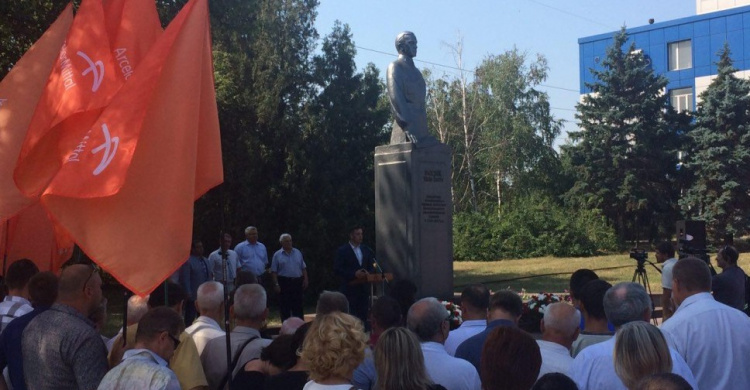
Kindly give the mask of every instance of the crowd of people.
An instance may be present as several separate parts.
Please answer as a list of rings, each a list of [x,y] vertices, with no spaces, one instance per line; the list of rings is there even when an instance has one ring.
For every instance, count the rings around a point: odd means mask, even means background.
[[[354,228],[336,261],[343,285],[356,288],[322,292],[318,298],[314,319],[306,323],[295,303],[287,300],[289,312],[277,335],[270,337],[265,328],[269,313],[267,289],[261,283],[261,253],[255,228],[247,229],[247,242],[235,252],[247,253],[254,260],[230,268],[257,276],[234,284],[212,277],[214,264],[202,257],[202,245],[193,245],[193,256],[179,273],[189,279],[188,286],[168,279],[148,297],[131,296],[127,308],[127,324],[111,341],[100,334],[106,315],[106,300],[102,296],[102,279],[97,267],[74,263],[56,274],[40,271],[29,259],[12,263],[6,273],[7,296],[0,304],[0,367],[4,368],[0,389],[193,389],[416,390],[585,389],[719,389],[750,388],[750,373],[744,360],[750,355],[750,318],[730,303],[745,305],[744,286],[733,281],[738,254],[732,246],[720,249],[717,263],[725,272],[713,278],[705,261],[690,257],[669,263],[664,288],[669,289],[673,312],[659,327],[651,324],[654,303],[642,285],[628,282],[609,284],[590,270],[578,270],[570,276],[571,302],[552,303],[545,308],[537,338],[517,327],[524,308],[520,295],[507,289],[492,293],[484,284],[474,284],[464,288],[459,299],[464,321],[458,329],[450,330],[450,313],[434,296],[416,300],[416,287],[408,281],[398,281],[387,294],[368,304],[362,321],[356,289],[357,271],[366,266],[369,249],[361,247],[361,228]],[[301,254],[292,250],[290,235],[280,236],[281,249],[273,257],[271,286],[282,285],[283,268],[305,269]],[[226,338],[224,289],[228,286],[234,287],[228,313],[231,326]],[[218,253],[222,261],[229,258],[231,237],[223,237]],[[303,279],[297,287],[306,288],[307,276],[303,271],[287,278]],[[663,245],[657,258],[664,262],[671,252]],[[189,305],[194,309],[193,319],[187,322]]]

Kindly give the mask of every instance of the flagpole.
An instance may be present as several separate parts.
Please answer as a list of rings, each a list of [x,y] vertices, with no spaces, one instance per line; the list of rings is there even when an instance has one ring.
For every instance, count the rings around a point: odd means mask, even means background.
[[[5,241],[3,249],[3,278],[4,280],[7,269],[8,248],[9,240],[9,231],[10,219],[7,219],[5,225]]]

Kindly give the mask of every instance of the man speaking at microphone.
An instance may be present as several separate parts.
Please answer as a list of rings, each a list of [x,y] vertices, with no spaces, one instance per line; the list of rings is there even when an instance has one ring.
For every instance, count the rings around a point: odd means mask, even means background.
[[[349,302],[350,313],[358,318],[366,325],[368,313],[369,286],[367,280],[368,273],[374,272],[374,252],[369,248],[362,245],[363,237],[363,228],[360,226],[354,226],[349,231],[349,242],[338,249],[336,255],[334,262],[334,271],[341,282],[340,290],[347,298]]]

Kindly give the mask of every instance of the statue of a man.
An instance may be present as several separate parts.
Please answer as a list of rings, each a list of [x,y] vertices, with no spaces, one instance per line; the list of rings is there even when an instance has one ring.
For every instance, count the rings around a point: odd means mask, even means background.
[[[439,143],[437,139],[428,132],[426,114],[425,100],[426,96],[426,85],[421,73],[415,66],[413,60],[417,53],[417,40],[413,32],[405,31],[397,35],[395,44],[399,55],[398,59],[391,63],[387,70],[387,88],[392,111],[395,121],[392,132],[390,144],[410,142],[421,148]]]

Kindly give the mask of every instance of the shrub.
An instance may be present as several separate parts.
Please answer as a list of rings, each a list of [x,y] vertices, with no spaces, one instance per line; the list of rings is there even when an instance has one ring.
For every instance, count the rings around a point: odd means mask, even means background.
[[[494,210],[476,213],[469,212],[457,213],[454,217],[454,259],[459,260],[494,260],[506,258],[521,258],[551,255],[560,257],[571,256],[589,256],[616,249],[616,238],[613,230],[598,210],[583,210],[566,208],[547,198],[539,196],[531,196],[504,207],[499,214]]]

